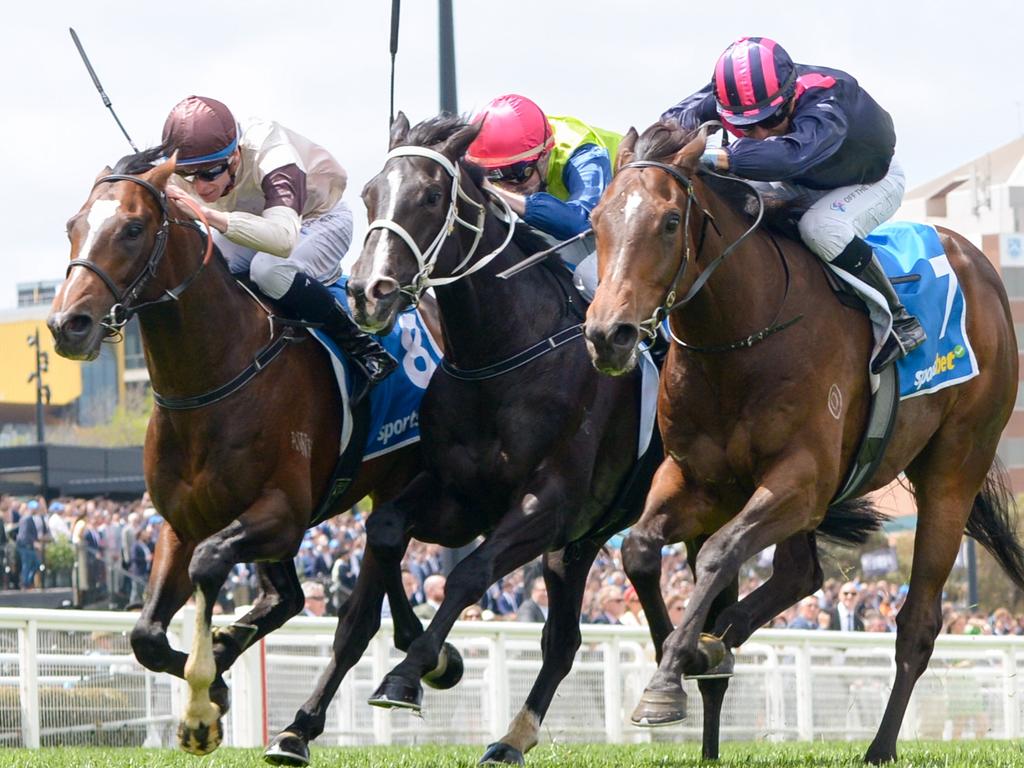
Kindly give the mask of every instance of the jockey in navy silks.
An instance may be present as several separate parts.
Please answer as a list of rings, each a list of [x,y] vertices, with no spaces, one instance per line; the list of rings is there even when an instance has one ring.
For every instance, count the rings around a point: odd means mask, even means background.
[[[712,82],[666,111],[661,119],[677,121],[683,129],[692,130],[707,121],[719,120],[737,139],[724,148],[707,149],[700,159],[708,168],[755,181],[766,197],[793,203],[802,214],[798,223],[800,235],[810,250],[828,263],[855,275],[886,299],[892,316],[892,329],[871,367],[875,373],[919,346],[927,338],[919,322],[904,307],[864,236],[897,212],[905,187],[904,173],[894,157],[895,135],[892,119],[850,75],[840,70],[794,63],[782,47],[766,37],[744,37],[729,46],[717,62]]]
[[[240,127],[225,104],[210,98],[191,96],[174,106],[163,127],[163,141],[167,153],[177,152],[176,185],[167,185],[167,195],[174,200],[190,194],[206,203],[201,208],[214,230],[214,240],[233,272],[246,272],[263,293],[280,302],[302,320],[318,324],[365,375],[370,387],[387,376],[396,368],[396,362],[373,336],[361,332],[326,287],[342,276],[341,261],[352,239],[352,212],[342,198],[347,182],[346,171],[327,150],[275,122],[255,119]]]

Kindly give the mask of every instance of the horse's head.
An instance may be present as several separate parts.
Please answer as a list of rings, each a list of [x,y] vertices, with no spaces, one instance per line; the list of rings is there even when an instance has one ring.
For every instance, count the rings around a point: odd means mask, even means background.
[[[463,182],[467,177],[459,162],[480,129],[479,124],[468,125],[457,117],[444,115],[423,122],[411,129],[405,114],[399,113],[391,129],[390,152],[382,170],[365,185],[362,196],[367,209],[370,226],[361,254],[353,267],[348,286],[356,322],[367,331],[377,332],[391,328],[399,311],[417,300],[422,290],[441,281],[429,278],[434,270],[447,274],[464,265],[456,262],[459,248],[445,246],[459,224],[473,231],[482,226],[482,205],[463,191]],[[460,201],[470,208],[469,214],[459,214]]]
[[[156,148],[120,162],[113,173],[108,167],[100,173],[85,204],[66,224],[71,247],[71,262],[64,282],[56,293],[47,322],[59,354],[72,359],[90,360],[98,356],[101,341],[122,325],[128,309],[139,297],[155,271],[166,243],[168,226],[164,188],[175,166],[173,158],[154,167],[149,164],[163,152]],[[148,170],[130,179],[125,178],[141,162]]]
[[[689,210],[692,203],[691,178],[695,176],[706,138],[702,132],[695,139],[672,124],[659,123],[647,129],[641,137],[631,128],[619,148],[615,176],[590,217],[596,235],[600,284],[587,314],[585,333],[588,350],[597,370],[617,376],[631,370],[637,363],[638,346],[644,335],[652,335],[665,307],[672,304],[686,264]]]

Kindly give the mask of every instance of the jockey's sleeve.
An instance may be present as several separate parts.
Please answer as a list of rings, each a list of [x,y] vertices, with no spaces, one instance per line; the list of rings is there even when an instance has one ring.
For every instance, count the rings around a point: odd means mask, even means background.
[[[713,94],[713,86],[710,82],[704,88],[685,98],[677,104],[665,111],[661,116],[662,121],[678,123],[682,129],[689,131],[695,130],[704,122],[720,120],[717,112],[715,98]]]
[[[524,222],[560,239],[567,239],[589,228],[589,216],[610,181],[612,175],[610,157],[607,150],[594,144],[584,144],[577,148],[570,157],[563,171],[563,182],[569,194],[568,199],[563,201],[546,192],[536,193],[525,198]]]
[[[832,99],[823,99],[803,106],[798,100],[792,119],[791,133],[760,140],[742,138],[735,141],[728,148],[730,171],[745,178],[761,181],[784,181],[806,176],[813,168],[827,160],[839,151],[847,135],[848,123],[846,112]]]
[[[278,205],[266,209],[259,215],[236,211],[227,213],[228,227],[225,235],[235,243],[284,258],[288,257],[298,241],[302,219],[297,212],[287,205]]]
[[[295,164],[290,164],[271,171],[264,176],[261,182],[261,186],[264,196],[266,209],[278,206],[286,206],[293,209],[300,217],[303,213],[307,197],[306,174]]]

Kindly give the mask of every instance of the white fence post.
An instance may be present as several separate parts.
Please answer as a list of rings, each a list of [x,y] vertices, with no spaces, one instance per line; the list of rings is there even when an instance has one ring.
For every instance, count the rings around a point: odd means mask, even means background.
[[[490,672],[494,675],[491,680],[490,713],[490,733],[493,741],[499,741],[505,734],[505,730],[509,723],[509,697],[510,693],[509,678],[509,669],[506,662],[507,654],[504,634],[498,633],[494,637],[490,652]]]
[[[1010,739],[1017,739],[1020,735],[1020,714],[1017,693],[1018,688],[1017,675],[1017,663],[1015,649],[1011,646],[1003,651],[1003,699],[1005,730],[1003,738]]]
[[[621,650],[619,636],[613,636],[609,642],[603,644],[604,666],[605,671],[604,680],[604,697],[606,742],[618,744],[623,742]]]
[[[390,644],[388,636],[383,627],[373,638],[370,646],[372,655],[373,685],[378,685],[383,679],[389,670],[389,658]],[[391,745],[392,728],[390,716],[390,711],[379,707],[373,707],[372,719],[373,723],[374,744],[379,745]]]
[[[40,747],[40,702],[39,698],[37,656],[38,629],[36,621],[28,620],[23,626],[18,628],[19,648],[21,718],[23,747],[36,748]]]
[[[802,741],[813,741],[813,691],[810,658],[811,654],[809,645],[805,642],[801,642],[795,646],[796,703],[797,725],[798,739]]]

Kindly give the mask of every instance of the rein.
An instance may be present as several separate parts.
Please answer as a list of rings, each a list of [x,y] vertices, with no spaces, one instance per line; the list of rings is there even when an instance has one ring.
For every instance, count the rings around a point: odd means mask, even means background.
[[[75,266],[89,270],[100,278],[115,298],[115,303],[101,325],[106,329],[108,338],[120,336],[121,330],[130,319],[142,309],[178,299],[199,276],[210,262],[214,251],[211,228],[200,208],[190,200],[182,201],[194,212],[205,228],[205,232],[192,223],[169,218],[165,195],[151,183],[135,175],[113,174],[98,179],[93,186],[106,182],[129,181],[140,185],[154,197],[161,209],[161,224],[146,264],[125,290],[121,291],[111,277],[101,267],[86,259],[74,259],[69,264],[66,277]],[[268,365],[291,343],[301,341],[290,327],[274,339],[274,315],[244,284],[238,283],[267,314],[270,327],[270,340],[256,354],[252,363],[228,382],[201,395],[176,398],[166,397],[153,390],[154,404],[168,410],[193,410],[222,400],[241,389]],[[154,276],[165,253],[170,224],[195,228],[205,241],[205,249],[200,266],[175,288],[165,290],[158,299],[135,303],[145,287]]]
[[[715,223],[711,213],[703,207],[704,220],[699,241],[695,252],[691,252],[690,224],[691,212],[695,204],[701,207],[693,189],[692,181],[675,166],[657,161],[640,160],[624,164],[619,171],[629,168],[655,168],[667,173],[683,187],[688,197],[684,213],[685,250],[681,262],[664,301],[647,320],[641,322],[639,328],[651,338],[656,337],[658,325],[673,312],[685,306],[700,292],[717,268],[749,237],[757,230],[763,220],[765,209],[763,198],[759,190],[744,180],[731,176],[710,172],[713,177],[742,184],[755,194],[758,204],[758,212],[753,223],[734,241],[725,248],[698,276],[685,295],[676,301],[676,287],[684,275],[692,255],[694,259],[699,256],[703,246],[707,222]],[[784,255],[775,238],[770,237],[782,262],[785,275],[785,284],[783,296],[779,309],[771,323],[764,328],[740,340],[720,345],[702,347],[689,344],[678,338],[669,326],[668,331],[674,341],[686,349],[702,352],[722,352],[748,348],[774,334],[786,329],[802,319],[801,314],[783,323],[778,323],[788,295],[791,281],[790,271]]]
[[[385,162],[397,157],[423,157],[438,163],[452,178],[449,207],[442,227],[425,250],[421,251],[412,235],[398,223],[390,219],[378,219],[370,223],[366,237],[375,230],[382,229],[396,234],[410,249],[417,261],[419,270],[410,283],[399,288],[400,293],[409,297],[413,305],[417,304],[422,293],[430,287],[450,284],[485,267],[505,249],[512,239],[515,226],[515,217],[507,203],[499,197],[494,198],[509,224],[509,230],[504,241],[494,250],[483,256],[467,268],[474,255],[482,237],[486,215],[486,206],[475,201],[465,193],[461,186],[459,169],[445,155],[429,148],[414,146],[401,146],[390,151],[386,157]],[[450,276],[434,278],[430,276],[436,265],[440,251],[458,224],[475,233],[473,243],[468,253],[452,271]],[[477,209],[476,224],[469,222],[460,217],[457,210],[459,199]]]

